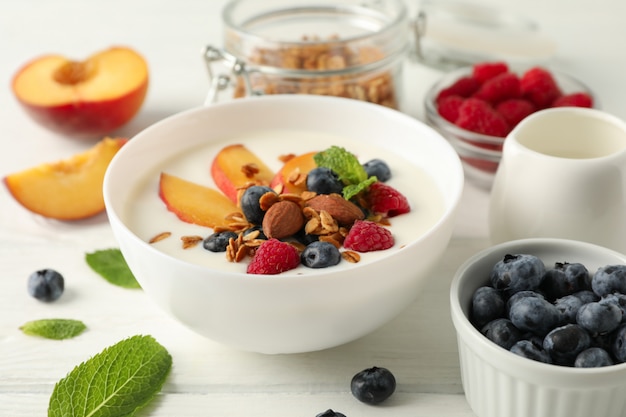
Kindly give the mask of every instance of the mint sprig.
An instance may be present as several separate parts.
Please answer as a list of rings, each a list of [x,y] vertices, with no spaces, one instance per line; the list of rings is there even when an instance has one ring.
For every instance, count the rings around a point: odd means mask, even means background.
[[[137,335],[121,341],[114,345],[106,348],[101,352],[76,367],[55,385],[49,402],[48,417],[131,417],[141,408],[151,401],[161,389],[171,368],[172,358],[165,348],[150,336]]]
[[[86,325],[82,322],[78,320],[68,319],[41,319],[27,322],[20,327],[20,328],[25,334],[33,336],[38,336],[50,339],[61,340],[75,337],[82,333],[86,329]]]
[[[343,148],[338,146],[331,146],[331,147],[314,155],[313,158],[317,166],[329,168],[337,174],[340,180],[344,183],[343,196],[346,200],[349,200],[360,192],[365,190],[373,183],[377,181],[376,177],[368,177],[364,168],[355,155]]]
[[[115,248],[111,249],[99,250],[92,253],[87,253],[85,259],[88,265],[96,272],[112,284],[125,288],[134,289],[142,288],[130,270],[120,250]]]

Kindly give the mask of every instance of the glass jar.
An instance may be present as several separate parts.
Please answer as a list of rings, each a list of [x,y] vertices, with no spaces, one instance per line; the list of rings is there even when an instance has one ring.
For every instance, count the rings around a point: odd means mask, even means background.
[[[317,94],[353,98],[397,109],[402,109],[402,68],[409,46],[411,25],[406,7],[402,0],[264,0],[232,0],[223,8],[224,48],[207,46],[203,52],[212,81],[207,101],[216,101],[219,94],[228,89],[233,98],[264,94]],[[215,64],[221,64],[223,69],[218,73],[215,69]]]

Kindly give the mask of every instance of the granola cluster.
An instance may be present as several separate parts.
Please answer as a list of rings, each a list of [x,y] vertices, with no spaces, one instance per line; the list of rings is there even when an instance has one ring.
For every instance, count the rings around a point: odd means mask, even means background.
[[[309,76],[292,77],[254,72],[249,75],[252,89],[256,91],[262,91],[266,94],[308,94],[344,97],[366,101],[396,109],[399,107],[392,71],[387,69],[373,73],[361,71],[356,73],[347,69],[354,68],[382,60],[385,56],[381,50],[373,46],[350,47],[342,44],[336,36],[322,43],[318,37],[305,37],[302,44],[277,48],[258,47],[249,55],[250,64],[295,70],[313,71]],[[238,76],[234,97],[244,97],[246,93],[246,84],[242,78]],[[340,71],[345,70],[341,75],[316,75],[314,72]]]
[[[326,241],[333,244],[338,248],[342,247],[343,241],[348,232],[347,228],[339,226],[338,222],[325,210],[317,210],[306,206],[306,202],[317,195],[308,191],[301,194],[293,194],[289,193],[279,194],[269,192],[263,195],[260,199],[261,208],[266,212],[274,204],[280,201],[290,201],[300,206],[306,222],[304,228],[305,234],[316,235],[320,241]],[[253,227],[241,213],[234,213],[227,217],[228,225],[222,228],[216,228],[214,232],[229,231],[235,232],[238,237],[230,239],[226,252],[226,257],[229,262],[240,262],[249,256],[253,256],[255,250],[265,241],[258,238],[260,233],[257,229],[245,235],[243,232]],[[344,259],[354,263],[360,261],[360,256],[355,253],[343,255]],[[292,240],[291,244],[300,252],[304,249],[304,245]]]

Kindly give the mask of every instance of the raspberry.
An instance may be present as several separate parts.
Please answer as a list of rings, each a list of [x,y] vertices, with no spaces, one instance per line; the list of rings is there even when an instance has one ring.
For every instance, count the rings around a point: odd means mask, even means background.
[[[343,244],[346,249],[354,250],[360,252],[367,252],[388,249],[394,245],[394,238],[390,231],[382,226],[372,221],[364,220],[357,220],[353,225],[346,237]]]
[[[552,107],[574,106],[577,107],[586,107],[591,108],[593,105],[593,99],[589,94],[580,92],[582,93],[573,93],[565,95],[559,97],[552,103]]]
[[[278,274],[296,268],[300,263],[300,257],[298,252],[295,247],[288,243],[275,239],[269,239],[260,245],[247,268],[247,272],[251,274],[263,274],[267,275]]]
[[[462,128],[476,133],[499,137],[505,137],[510,130],[508,125],[503,116],[496,112],[490,104],[482,100],[474,98],[469,98],[459,107],[459,116],[455,124]]]
[[[522,96],[535,104],[539,110],[549,107],[562,93],[551,73],[547,70],[540,67],[534,67],[524,73],[520,80],[520,85]]]
[[[369,187],[367,197],[370,209],[376,213],[391,217],[410,212],[410,206],[406,197],[396,189],[382,182],[379,181],[374,183]]]
[[[464,97],[469,97],[473,94],[479,89],[480,83],[474,78],[469,76],[465,76],[460,78],[456,81],[450,86],[441,90],[438,95],[436,99],[437,104],[442,98],[454,95]]]
[[[495,109],[500,114],[501,114],[511,128],[515,126],[523,119],[535,111],[535,106],[530,101],[523,99],[509,99],[511,100],[506,100],[498,104]]]
[[[481,83],[482,83],[502,73],[505,73],[509,71],[508,65],[503,62],[485,62],[483,63],[478,63],[473,66],[472,76],[476,79]]]
[[[498,166],[498,162],[483,159],[466,157],[462,157],[463,162],[477,169],[485,172],[494,173],[497,171]],[[481,146],[483,147],[495,150],[502,150],[502,146],[497,147],[495,146],[490,147],[488,146]]]
[[[481,99],[491,103],[492,104],[496,104],[504,100],[509,99],[517,98],[521,97],[520,80],[516,74],[508,72],[506,73],[502,73],[484,82],[478,90],[474,93],[473,97]]]
[[[450,96],[444,97],[439,100],[437,109],[439,114],[445,119],[452,123],[454,123],[458,117],[458,110],[465,98],[455,95]]]

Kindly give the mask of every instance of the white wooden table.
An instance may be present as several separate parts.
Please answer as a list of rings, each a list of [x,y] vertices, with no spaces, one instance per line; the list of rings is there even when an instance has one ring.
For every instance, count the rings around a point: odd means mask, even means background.
[[[30,214],[15,203],[4,187],[0,187],[0,417],[32,417],[45,415],[53,385],[77,364],[130,335],[150,334],[166,347],[173,357],[173,369],[158,398],[139,414],[143,416],[314,416],[330,407],[349,416],[474,416],[462,394],[454,330],[449,317],[448,287],[455,269],[469,256],[488,245],[486,217],[488,191],[467,183],[454,234],[448,250],[419,299],[401,315],[378,331],[347,345],[315,353],[270,356],[236,351],[199,337],[165,315],[142,292],[117,288],[94,274],[83,261],[86,252],[117,246],[104,215],[80,223],[58,223]],[[130,45],[145,55],[151,67],[151,81],[148,97],[139,115],[118,134],[130,136],[161,118],[203,103],[209,82],[199,53],[205,44],[221,45],[221,0],[110,0],[106,1],[58,0],[0,0],[0,176],[46,162],[65,158],[92,145],[60,137],[37,126],[22,111],[9,90],[13,73],[25,62],[43,53],[59,53],[80,59],[114,44]],[[551,65],[583,80],[597,92],[604,110],[626,119],[626,56],[624,50],[626,5],[620,0],[562,0],[546,1],[481,0],[533,17],[559,47]],[[374,407],[359,403],[350,395],[349,382],[354,373],[372,365],[388,367],[399,381],[396,394],[382,406]],[[55,341],[26,336],[17,328],[27,321],[46,317],[63,317],[83,320],[90,329],[75,340]],[[58,269],[66,278],[66,292],[59,301],[48,305],[29,297],[25,281],[32,271],[48,267]],[[408,112],[421,119],[421,100],[425,90],[439,73],[411,63],[407,71]]]

